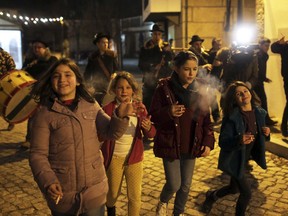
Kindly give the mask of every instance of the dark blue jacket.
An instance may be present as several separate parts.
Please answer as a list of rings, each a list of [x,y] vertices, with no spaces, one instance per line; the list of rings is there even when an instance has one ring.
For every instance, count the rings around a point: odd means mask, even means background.
[[[224,117],[222,123],[221,130],[219,138],[219,145],[221,149],[218,162],[218,168],[230,175],[236,178],[242,178],[244,173],[246,153],[246,145],[241,144],[242,136],[245,132],[244,120],[241,113],[239,108],[235,108],[232,113],[229,117]],[[254,145],[251,152],[252,159],[262,168],[265,169],[267,168],[266,164],[265,153],[265,143],[267,136],[266,138],[261,129],[261,128],[265,126],[265,121],[266,111],[259,107],[254,107],[256,119],[257,127],[257,133]]]

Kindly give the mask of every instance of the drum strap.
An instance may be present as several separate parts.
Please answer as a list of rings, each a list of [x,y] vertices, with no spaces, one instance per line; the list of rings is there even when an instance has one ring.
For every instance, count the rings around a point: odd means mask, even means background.
[[[101,68],[106,76],[109,81],[110,79],[110,74],[108,70],[104,64],[100,57],[97,57],[98,62]]]
[[[11,121],[23,108],[24,106],[25,108],[26,104],[28,104],[31,99],[31,97],[32,96],[29,95],[25,96],[22,100],[5,118],[9,121]]]

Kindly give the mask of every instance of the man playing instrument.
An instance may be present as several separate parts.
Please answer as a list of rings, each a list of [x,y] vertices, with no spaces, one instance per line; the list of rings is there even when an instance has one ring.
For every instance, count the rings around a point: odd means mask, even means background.
[[[152,38],[147,41],[141,49],[140,51],[138,67],[139,67],[143,74],[143,102],[148,109],[149,109],[153,94],[156,88],[158,80],[161,78],[167,77],[171,75],[172,71],[170,64],[173,58],[173,53],[170,46],[168,42],[164,42],[162,38],[164,32],[158,24],[154,24],[151,30],[150,30]]]

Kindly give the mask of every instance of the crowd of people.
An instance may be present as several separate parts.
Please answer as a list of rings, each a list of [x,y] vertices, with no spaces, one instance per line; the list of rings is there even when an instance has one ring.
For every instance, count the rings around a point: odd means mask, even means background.
[[[252,159],[263,169],[267,168],[265,156],[265,142],[270,136],[270,127],[277,124],[268,113],[267,99],[263,82],[271,83],[267,75],[268,52],[271,42],[268,38],[261,39],[257,48],[222,47],[222,41],[219,37],[212,40],[212,47],[209,51],[202,48],[204,40],[198,35],[192,35],[188,51],[174,52],[170,43],[163,41],[163,29],[156,23],[151,30],[151,37],[140,50],[138,66],[142,72],[142,94],[132,73],[120,70],[117,54],[109,48],[110,35],[98,32],[92,40],[97,49],[89,55],[88,62],[83,75],[75,61],[68,58],[58,59],[52,55],[46,42],[39,39],[32,41],[31,52],[27,54],[22,69],[30,74],[36,81],[30,94],[39,105],[36,111],[28,119],[26,140],[21,147],[30,148],[29,162],[34,178],[45,198],[53,216],[68,216],[72,215],[91,216],[104,216],[105,210],[108,216],[116,216],[116,203],[125,177],[127,188],[128,210],[127,215],[132,216],[140,215],[141,203],[141,189],[143,174],[144,140],[154,140],[153,151],[156,157],[162,158],[165,180],[156,209],[156,216],[168,215],[168,203],[175,195],[173,212],[174,216],[184,215],[193,176],[196,158],[207,157],[214,148],[215,140],[212,123],[221,124],[219,140],[220,151],[218,168],[231,177],[230,184],[216,190],[208,190],[201,211],[208,214],[217,200],[229,194],[239,193],[234,213],[238,216],[244,216],[251,197],[251,191],[246,175],[248,161]],[[288,136],[287,126],[288,118],[288,104],[287,66],[288,44],[284,37],[272,44],[271,48],[272,52],[281,54],[286,103],[281,125],[282,135]],[[9,53],[0,48],[0,76],[15,69],[15,64]],[[218,106],[216,91],[221,91],[221,100]],[[113,96],[113,100],[109,102],[104,100],[107,95]],[[12,130],[14,126],[9,124],[8,129]],[[215,85],[215,80],[223,86]]]

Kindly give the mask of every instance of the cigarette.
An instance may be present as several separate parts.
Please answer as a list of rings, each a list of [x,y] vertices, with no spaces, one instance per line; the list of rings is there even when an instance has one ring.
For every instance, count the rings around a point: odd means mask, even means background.
[[[61,197],[62,196],[58,195],[56,200],[56,204],[57,206],[59,202]]]

